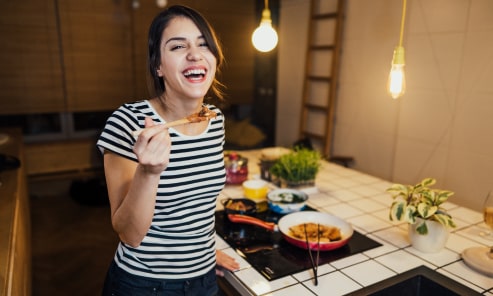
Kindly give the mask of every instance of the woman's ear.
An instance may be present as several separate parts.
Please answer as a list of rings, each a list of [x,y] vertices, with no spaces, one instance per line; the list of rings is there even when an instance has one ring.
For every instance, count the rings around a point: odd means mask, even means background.
[[[163,75],[163,74],[160,68],[157,68],[156,71],[159,77],[162,77]]]

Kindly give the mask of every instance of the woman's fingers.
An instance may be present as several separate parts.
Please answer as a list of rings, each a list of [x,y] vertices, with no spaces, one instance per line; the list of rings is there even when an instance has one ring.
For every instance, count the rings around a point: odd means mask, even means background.
[[[139,135],[134,146],[134,151],[141,165],[148,166],[150,171],[160,172],[167,167],[169,160],[171,141],[168,129],[154,123],[151,118],[147,117],[145,119],[145,125],[146,129]]]
[[[145,127],[150,127],[156,125],[154,121],[153,121],[151,117],[146,117],[145,120]]]
[[[137,139],[141,138],[144,139],[149,139],[151,138],[158,133],[159,133],[166,130],[168,128],[161,124],[156,124],[150,117],[146,117],[145,120],[145,128],[141,130],[139,130],[139,134],[135,136],[139,137]]]
[[[216,264],[230,271],[238,270],[240,266],[238,262],[232,257],[228,255],[220,250],[216,250]]]

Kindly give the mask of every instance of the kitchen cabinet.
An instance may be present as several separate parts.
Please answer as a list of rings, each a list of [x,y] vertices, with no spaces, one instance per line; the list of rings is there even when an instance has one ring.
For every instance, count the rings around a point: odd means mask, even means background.
[[[20,160],[21,164],[20,168],[0,171],[0,280],[0,295],[31,295],[31,229],[29,203],[27,186],[24,167],[23,149],[21,133],[20,130],[15,130],[0,130],[0,133],[9,135],[9,139],[4,143],[0,144],[0,153],[16,157]]]
[[[478,246],[488,246],[492,243],[478,234],[487,229],[481,213],[453,203],[453,198],[443,205],[455,220],[458,228],[452,229],[445,248],[437,253],[422,253],[411,247],[407,234],[407,224],[400,222],[393,222],[388,219],[389,207],[392,201],[391,196],[384,192],[392,183],[382,179],[332,163],[324,161],[322,168],[316,179],[316,188],[307,189],[309,196],[308,205],[316,210],[336,215],[351,224],[356,231],[380,243],[380,246],[323,264],[318,266],[318,285],[314,285],[313,274],[311,268],[269,281],[246,260],[246,256],[230,245],[221,236],[217,236],[217,247],[235,258],[240,264],[239,270],[226,273],[224,280],[241,295],[344,295],[351,293],[414,269],[420,266],[424,266],[450,279],[483,295],[493,288],[493,278],[475,271],[467,266],[461,258],[461,254],[466,248]],[[250,178],[259,177],[258,159],[261,154],[261,150],[241,151],[242,156],[248,158]],[[217,207],[222,210],[221,200],[228,198],[239,198],[244,196],[240,185],[227,185],[219,197]],[[267,250],[268,245],[263,245],[263,249]],[[241,234],[248,238],[248,233]]]

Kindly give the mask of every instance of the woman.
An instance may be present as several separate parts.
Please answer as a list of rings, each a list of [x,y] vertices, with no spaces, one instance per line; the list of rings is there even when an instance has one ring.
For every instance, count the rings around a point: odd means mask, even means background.
[[[217,196],[224,186],[225,178],[223,155],[224,133],[224,118],[219,109],[212,105],[205,105],[204,98],[210,90],[221,99],[220,84],[214,77],[223,60],[222,51],[213,30],[204,17],[190,8],[176,5],[170,7],[158,15],[151,23],[148,40],[148,69],[155,96],[151,99],[125,104],[115,111],[109,118],[97,144],[104,155],[104,167],[111,208],[111,219],[114,230],[119,234],[120,242],[106,278],[103,295],[217,295],[217,290],[215,265],[234,271],[240,266],[234,259],[215,249],[214,215]],[[173,121],[200,111],[204,105],[218,115],[210,120],[168,128],[163,128],[162,123]],[[143,130],[137,137],[132,135],[135,130]]]

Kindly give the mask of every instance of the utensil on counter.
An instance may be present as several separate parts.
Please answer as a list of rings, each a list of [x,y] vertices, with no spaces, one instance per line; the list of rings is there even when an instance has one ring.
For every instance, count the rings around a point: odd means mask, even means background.
[[[314,211],[301,211],[288,214],[280,218],[278,224],[267,222],[257,218],[244,215],[229,214],[228,219],[234,223],[244,223],[259,226],[271,231],[277,231],[281,233],[283,238],[289,243],[299,248],[324,251],[328,251],[343,247],[353,235],[354,231],[351,225],[345,221],[331,214]],[[307,244],[305,239],[300,239],[291,235],[289,230],[291,227],[304,224],[305,223],[311,223],[335,227],[339,227],[342,239],[328,242],[310,242]]]
[[[317,250],[316,260],[314,260],[310,246],[309,242],[309,238],[307,230],[306,223],[304,225],[304,229],[306,241],[306,244],[310,259],[313,272],[314,272],[314,285],[317,286],[318,284],[318,266],[320,250],[320,224],[317,224]]]

